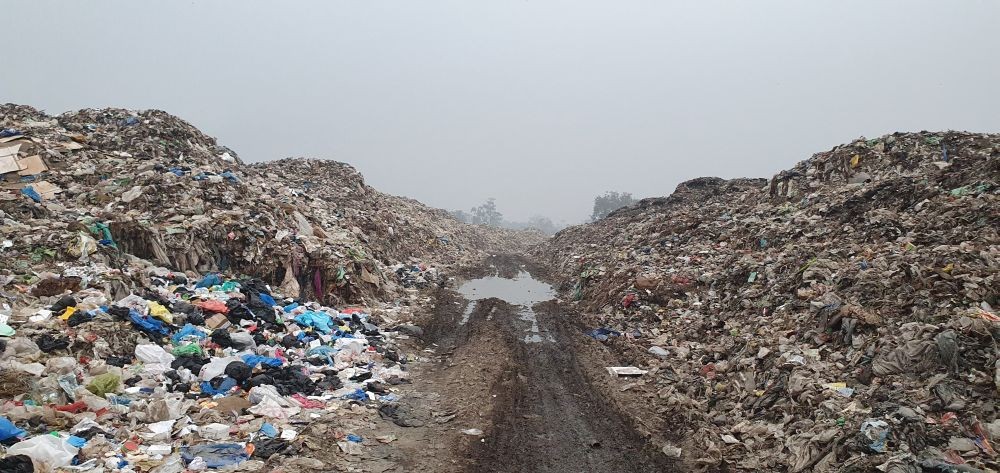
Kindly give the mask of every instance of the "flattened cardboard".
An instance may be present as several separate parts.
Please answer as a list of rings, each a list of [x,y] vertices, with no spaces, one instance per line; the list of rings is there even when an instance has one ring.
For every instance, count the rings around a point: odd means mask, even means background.
[[[48,170],[48,167],[40,155],[33,155],[18,160],[18,164],[20,169],[18,172],[21,176],[36,175]]]

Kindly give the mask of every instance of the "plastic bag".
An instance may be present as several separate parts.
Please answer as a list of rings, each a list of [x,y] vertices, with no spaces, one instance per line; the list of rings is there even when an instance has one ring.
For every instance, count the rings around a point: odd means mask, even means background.
[[[287,405],[287,401],[278,392],[275,387],[268,385],[261,385],[251,388],[248,394],[248,399],[251,404],[258,404],[266,399],[270,399],[281,405]]]
[[[72,373],[77,366],[76,358],[71,357],[53,357],[46,361],[46,372],[51,374],[62,375]]]
[[[237,380],[227,376],[220,381],[217,386],[213,386],[212,381],[203,381],[201,384],[201,392],[207,394],[211,395],[224,394],[228,392],[237,385]]]
[[[186,338],[192,338],[203,339],[207,337],[207,334],[199,328],[191,324],[187,324],[171,337],[171,341],[176,345],[181,343]]]
[[[281,359],[257,355],[243,355],[243,360],[249,367],[253,368],[260,364],[265,366],[276,367],[280,367],[283,363]]]
[[[148,303],[149,315],[156,318],[161,320],[169,324],[173,323],[173,316],[168,309],[161,304],[155,301],[149,301]]]
[[[102,396],[117,391],[121,383],[121,379],[119,376],[112,373],[105,373],[94,378],[87,386],[87,390],[98,396]]]
[[[261,301],[271,307],[273,307],[277,305],[276,301],[273,298],[273,297],[265,293],[259,293],[258,296]]]
[[[210,300],[204,301],[198,304],[197,305],[207,312],[226,314],[229,310],[225,303],[219,300],[214,300]]]
[[[141,344],[136,346],[134,354],[138,360],[144,363],[153,364],[163,364],[168,365],[174,361],[175,357],[160,346],[153,344]]]
[[[226,375],[240,382],[245,381],[251,377],[252,373],[252,366],[247,363],[235,361],[228,364],[225,370]],[[252,355],[246,355],[245,358]]]
[[[211,273],[206,275],[197,283],[196,288],[210,288],[210,287],[222,284],[222,280],[221,276],[217,273]]]
[[[238,349],[242,350],[255,349],[257,345],[253,338],[253,335],[248,332],[243,331],[230,334],[230,339],[233,346]]]
[[[186,408],[183,398],[179,397],[161,399],[150,402],[146,409],[147,419],[156,422],[164,421],[179,418],[185,412]]]
[[[263,400],[259,403],[247,409],[250,413],[268,418],[281,419],[287,419],[299,413],[302,409],[296,406],[284,407],[275,399],[268,397]]]
[[[114,305],[120,307],[124,307],[129,309],[133,309],[140,312],[146,310],[148,303],[145,299],[135,294],[131,294],[114,303]]]
[[[233,443],[222,443],[220,444],[207,444],[181,447],[181,455],[185,462],[189,463],[193,461],[196,457],[200,457],[206,463],[208,468],[220,468],[230,465],[235,465],[245,461],[250,458],[245,449],[242,445]]]
[[[163,336],[169,334],[169,328],[165,326],[162,321],[152,318],[143,316],[138,312],[133,309],[129,311],[129,316],[133,324],[142,331],[154,335]]]
[[[182,345],[174,348],[172,352],[174,356],[196,356],[200,357],[203,353],[201,347],[196,344],[192,343],[190,344]]]
[[[880,453],[885,451],[886,447],[886,441],[889,431],[889,426],[885,421],[877,419],[868,419],[860,426],[860,431],[870,442],[868,445],[872,451]]]
[[[20,337],[7,340],[5,353],[13,353],[15,357],[23,360],[32,361],[37,360],[41,354],[41,350],[35,342],[30,339],[22,337]]]
[[[0,441],[5,441],[11,438],[24,436],[27,433],[23,430],[18,428],[9,420],[5,417],[0,417]]]
[[[297,324],[306,327],[311,327],[324,334],[329,333],[333,324],[332,318],[328,315],[322,312],[309,311],[299,315],[294,319]]]
[[[234,361],[243,361],[237,357],[226,357],[224,358],[214,358],[208,363],[202,366],[199,376],[202,380],[207,381],[224,374],[227,366]]]
[[[25,455],[31,458],[34,465],[41,471],[48,471],[71,464],[79,449],[69,444],[65,439],[51,435],[40,435],[13,445],[7,451],[7,455]]]
[[[0,460],[0,471],[7,473],[34,473],[34,467],[31,458],[25,455],[10,455]]]

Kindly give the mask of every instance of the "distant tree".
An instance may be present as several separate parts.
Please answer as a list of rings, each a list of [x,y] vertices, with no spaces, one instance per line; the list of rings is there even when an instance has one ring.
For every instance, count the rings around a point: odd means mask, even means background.
[[[535,229],[547,235],[551,235],[557,232],[560,229],[547,217],[539,215],[534,215],[528,219],[527,226],[529,228]]]
[[[489,198],[485,203],[477,207],[471,208],[471,223],[499,227],[503,224],[504,220],[502,214],[497,210],[494,198]]]
[[[595,197],[593,209],[591,217],[591,221],[596,221],[605,217],[615,210],[634,204],[637,201],[632,197],[631,193],[625,192],[620,192],[608,191],[602,195]]]
[[[461,222],[466,223],[471,223],[471,218],[472,218],[470,214],[462,210],[452,210],[454,211],[449,211],[450,215]]]

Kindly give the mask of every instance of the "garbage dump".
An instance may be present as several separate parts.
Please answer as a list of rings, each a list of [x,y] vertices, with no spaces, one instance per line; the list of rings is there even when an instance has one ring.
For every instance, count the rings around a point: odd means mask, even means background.
[[[289,159],[251,165],[242,164],[237,154],[180,119],[161,111],[83,110],[51,117],[30,107],[10,104],[0,107],[0,200],[4,214],[2,268],[16,267],[15,255],[29,255],[36,260],[70,257],[86,261],[95,253],[119,252],[183,272],[205,273],[215,271],[251,275],[282,288],[284,293],[333,303],[385,299],[399,289],[396,278],[385,267],[412,260],[451,267],[474,262],[513,243],[540,241],[540,236],[528,233],[512,239],[508,230],[462,224],[440,209],[432,209],[410,199],[382,194],[367,186],[361,175],[347,164],[327,160]]]
[[[194,281],[159,267],[146,273],[151,285],[116,301],[101,289],[115,273],[95,274],[81,290],[38,299],[49,302],[34,311],[6,317],[17,329],[4,338],[2,394],[4,402],[0,436],[10,444],[7,455],[27,455],[38,471],[72,464],[96,464],[108,469],[142,471],[157,465],[191,466],[204,462],[208,469],[248,463],[240,468],[259,469],[265,459],[290,449],[301,425],[330,419],[348,403],[377,406],[395,401],[391,386],[407,381],[406,358],[382,326],[395,322],[386,310],[376,317],[359,307],[335,308],[282,296],[257,279],[230,280],[213,273]]]
[[[703,471],[998,471],[1000,463],[996,450],[1000,437],[1000,365],[998,359],[1000,272],[1000,135],[951,132],[920,132],[857,140],[815,155],[768,180],[702,178],[682,183],[670,197],[644,200],[592,224],[566,229],[532,251],[539,261],[548,262],[596,339],[646,373],[620,382],[657,408],[660,418],[645,423],[670,427],[650,433],[665,453]]]
[[[345,457],[366,449],[363,437],[344,429],[346,420],[372,415],[398,401],[396,386],[407,381],[414,354],[400,344],[395,327],[408,322],[420,301],[417,289],[446,281],[445,273],[477,261],[493,251],[518,251],[509,246],[537,242],[538,236],[464,224],[414,201],[376,192],[348,164],[299,158],[252,165],[185,122],[161,111],[83,110],[52,117],[24,105],[0,105],[0,444],[0,471],[88,471],[168,473],[186,471],[330,471],[331,444]]]

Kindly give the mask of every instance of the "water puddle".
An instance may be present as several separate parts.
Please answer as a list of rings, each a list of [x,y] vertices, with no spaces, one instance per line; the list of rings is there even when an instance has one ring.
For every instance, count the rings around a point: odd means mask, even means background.
[[[536,316],[532,309],[533,304],[554,299],[556,295],[555,291],[550,285],[532,278],[528,272],[521,271],[515,278],[511,279],[494,276],[471,280],[463,284],[458,290],[469,302],[459,323],[464,324],[469,320],[478,300],[496,297],[520,308],[519,325],[526,325],[524,341],[528,343],[536,343],[544,341],[555,341],[551,334],[540,325]]]

